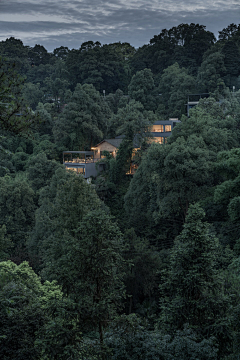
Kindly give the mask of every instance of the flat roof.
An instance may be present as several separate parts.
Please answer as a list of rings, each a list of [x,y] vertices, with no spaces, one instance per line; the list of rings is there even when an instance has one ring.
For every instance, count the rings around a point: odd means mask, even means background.
[[[94,155],[94,152],[92,151],[63,151],[63,154],[70,154],[74,153],[79,154]]]

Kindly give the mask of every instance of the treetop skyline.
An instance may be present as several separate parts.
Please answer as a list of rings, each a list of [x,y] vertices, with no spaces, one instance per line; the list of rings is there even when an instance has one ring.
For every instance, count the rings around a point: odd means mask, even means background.
[[[225,3],[218,1],[209,0],[203,4],[194,4],[186,0],[165,2],[161,0],[155,0],[150,3],[145,0],[138,1],[112,0],[108,2],[92,0],[73,0],[69,1],[63,0],[56,2],[56,0],[49,1],[43,0],[39,3],[29,0],[14,0],[10,2],[6,0],[0,0],[0,28],[1,32],[0,41],[13,36],[21,39],[25,45],[33,46],[40,43],[49,51],[60,46],[67,46],[71,48],[79,48],[82,43],[89,40],[99,41],[103,44],[117,42],[128,42],[136,48],[148,43],[151,38],[165,28],[169,29],[182,23],[197,23],[205,25],[207,30],[213,32],[218,38],[218,32],[232,23],[239,23],[239,4],[234,0],[230,0]]]

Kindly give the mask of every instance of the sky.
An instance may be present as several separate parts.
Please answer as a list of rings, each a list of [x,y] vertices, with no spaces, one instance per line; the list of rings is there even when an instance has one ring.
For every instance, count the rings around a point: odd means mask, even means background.
[[[202,1],[190,0],[77,0],[0,0],[0,42],[12,36],[23,41],[24,45],[34,46],[36,44],[42,45],[49,51],[61,46],[78,49],[83,42],[91,40],[106,44],[116,42],[127,42],[137,48],[149,43],[152,37],[160,33],[162,29],[169,29],[182,23],[196,23],[203,25],[217,37],[218,32],[232,23],[240,24],[240,0],[206,0]]]

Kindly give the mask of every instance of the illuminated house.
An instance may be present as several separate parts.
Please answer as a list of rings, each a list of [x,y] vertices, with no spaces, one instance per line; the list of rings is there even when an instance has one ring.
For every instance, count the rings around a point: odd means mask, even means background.
[[[100,159],[104,157],[102,152],[107,151],[115,158],[118,149],[123,139],[124,138],[116,138],[112,139],[105,139],[90,149],[93,151],[63,151],[63,164],[65,165],[66,169],[71,170],[81,175],[85,178],[96,177],[104,168],[104,163],[98,163],[98,169],[96,169],[96,162],[99,162]],[[180,122],[178,119],[168,119],[170,120],[159,121],[155,122],[152,126],[150,134],[152,135],[149,141],[156,142],[162,144],[167,143],[167,140],[170,135],[172,130],[176,124]],[[130,174],[134,173],[130,169]]]
[[[102,141],[94,147],[93,146],[92,151],[63,151],[63,163],[67,170],[71,170],[77,173],[77,174],[81,174],[85,178],[96,177],[98,173],[102,171],[104,167],[104,162],[103,164],[99,163],[98,165],[98,169],[96,169],[96,164],[103,156],[103,151],[107,151],[115,157],[117,150],[121,143],[122,139],[106,139]]]
[[[103,151],[108,151],[114,157],[116,157],[116,154],[119,147],[123,139],[121,138],[116,138],[112,139],[105,139],[95,146],[91,148],[95,153],[98,158],[99,159],[103,157]]]
[[[164,120],[155,122],[152,126],[151,132],[152,137],[151,141],[157,142],[162,144],[167,143],[167,139],[171,136],[171,133],[176,124],[180,122],[178,119],[171,119],[167,120]]]
[[[63,163],[65,166],[66,170],[71,170],[77,173],[77,174],[81,174],[84,178],[88,178],[97,176],[97,172],[98,173],[95,166],[95,163],[100,159],[95,156],[94,151],[64,151],[63,154]]]

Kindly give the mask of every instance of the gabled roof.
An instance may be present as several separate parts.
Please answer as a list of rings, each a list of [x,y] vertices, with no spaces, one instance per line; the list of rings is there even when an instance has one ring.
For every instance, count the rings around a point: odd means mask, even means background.
[[[105,139],[101,141],[101,142],[94,146],[94,147],[98,147],[101,144],[105,142],[106,142],[112,145],[117,148],[119,147],[123,139],[121,138],[114,138],[112,139]]]

